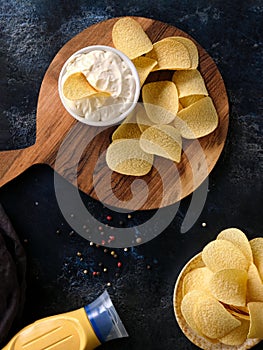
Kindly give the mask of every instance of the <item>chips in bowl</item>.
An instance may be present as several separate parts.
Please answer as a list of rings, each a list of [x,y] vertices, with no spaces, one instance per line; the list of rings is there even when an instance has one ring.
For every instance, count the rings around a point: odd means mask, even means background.
[[[253,253],[252,261],[250,255],[245,256],[240,250],[240,246],[246,247],[247,251],[250,244],[255,245],[255,240],[248,241],[245,234],[240,230],[233,228],[220,232],[216,239],[205,246],[202,252],[189,261],[182,270],[176,282],[174,293],[174,308],[177,321],[183,332],[193,343],[201,348],[214,350],[221,349],[245,350],[251,348],[263,339],[263,304],[260,292],[262,283],[256,265],[252,262],[256,259]],[[236,265],[234,256],[240,258],[241,253],[246,261],[240,269]],[[215,264],[211,264],[212,256],[219,265],[216,269]],[[221,252],[225,241],[227,254]],[[257,256],[261,254],[262,250],[257,248]],[[227,262],[222,262],[223,255]],[[249,280],[253,281],[249,287]],[[207,265],[207,256],[209,257]]]

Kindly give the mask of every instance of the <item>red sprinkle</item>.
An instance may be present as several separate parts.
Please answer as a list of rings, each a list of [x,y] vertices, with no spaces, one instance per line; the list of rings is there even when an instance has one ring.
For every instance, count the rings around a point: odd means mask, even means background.
[[[109,221],[113,220],[112,219],[112,216],[109,215],[105,218]]]
[[[122,265],[122,263],[120,262],[117,263],[118,268],[120,268]]]
[[[105,245],[106,242],[104,241],[106,240],[102,240],[101,243],[101,245]]]
[[[92,276],[94,276],[98,275],[97,274],[96,270],[95,272],[94,270],[92,274],[94,275]]]
[[[111,235],[110,234],[109,238],[111,241],[115,240],[115,236]]]

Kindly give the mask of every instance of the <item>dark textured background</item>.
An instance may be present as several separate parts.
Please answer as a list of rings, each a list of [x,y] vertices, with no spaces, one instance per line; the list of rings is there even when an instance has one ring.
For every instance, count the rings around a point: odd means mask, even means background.
[[[129,251],[115,250],[123,264],[119,277],[115,277],[117,260],[104,253],[102,248],[96,248],[72,231],[59,211],[54,192],[53,171],[46,166],[35,166],[0,190],[0,199],[26,249],[28,257],[28,278],[27,301],[19,328],[41,317],[74,309],[90,302],[103,291],[107,282],[111,280],[112,286],[108,290],[131,337],[104,346],[103,349],[147,349],[151,350],[196,349],[182,334],[173,316],[172,295],[175,281],[182,266],[223,228],[234,226],[241,228],[251,238],[262,235],[262,63],[262,25],[263,5],[261,0],[217,1],[198,0],[166,1],[127,0],[123,2],[107,1],[84,1],[34,0],[28,1],[0,0],[0,146],[1,150],[27,147],[35,142],[35,120],[38,92],[45,72],[55,54],[68,40],[90,25],[115,16],[130,15],[150,17],[169,23],[187,32],[203,46],[216,62],[225,82],[230,102],[230,124],[227,142],[219,161],[209,177],[209,193],[201,216],[189,232],[181,235],[179,228],[189,205],[189,197],[182,201],[176,217],[166,230],[154,240]],[[125,215],[113,214],[113,224],[127,226],[134,225],[147,217],[150,213],[133,213],[130,219]],[[83,200],[91,213],[98,213],[98,217],[105,222],[105,217],[110,211],[84,195]],[[109,273],[94,278],[91,271],[99,269],[99,261],[108,266]],[[96,232],[99,227],[84,227]],[[82,253],[83,261],[76,255],[78,251]],[[87,268],[88,274],[82,273]],[[204,228],[202,222],[208,224]]]

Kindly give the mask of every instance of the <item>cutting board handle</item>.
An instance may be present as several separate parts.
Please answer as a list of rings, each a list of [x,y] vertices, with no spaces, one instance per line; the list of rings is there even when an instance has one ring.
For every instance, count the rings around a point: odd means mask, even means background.
[[[5,151],[0,152],[0,187],[1,187],[22,173],[32,165],[35,164],[36,159],[34,149],[35,151],[35,145],[24,149]]]

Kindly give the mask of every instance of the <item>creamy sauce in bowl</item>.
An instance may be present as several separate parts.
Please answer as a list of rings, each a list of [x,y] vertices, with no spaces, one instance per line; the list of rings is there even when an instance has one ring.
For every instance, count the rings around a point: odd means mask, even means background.
[[[118,54],[114,48],[102,49],[98,48],[90,51],[88,47],[86,53],[84,48],[72,56],[66,63],[61,73],[59,85],[60,85],[60,95],[67,110],[72,112],[88,122],[105,122],[109,123],[120,117],[124,113],[130,110],[133,104],[138,100],[140,89],[136,68],[134,73],[131,61],[129,62]],[[77,100],[70,100],[65,97],[62,91],[63,84],[68,77],[77,72],[83,73],[88,81],[96,90],[105,92],[109,94],[99,94]]]

